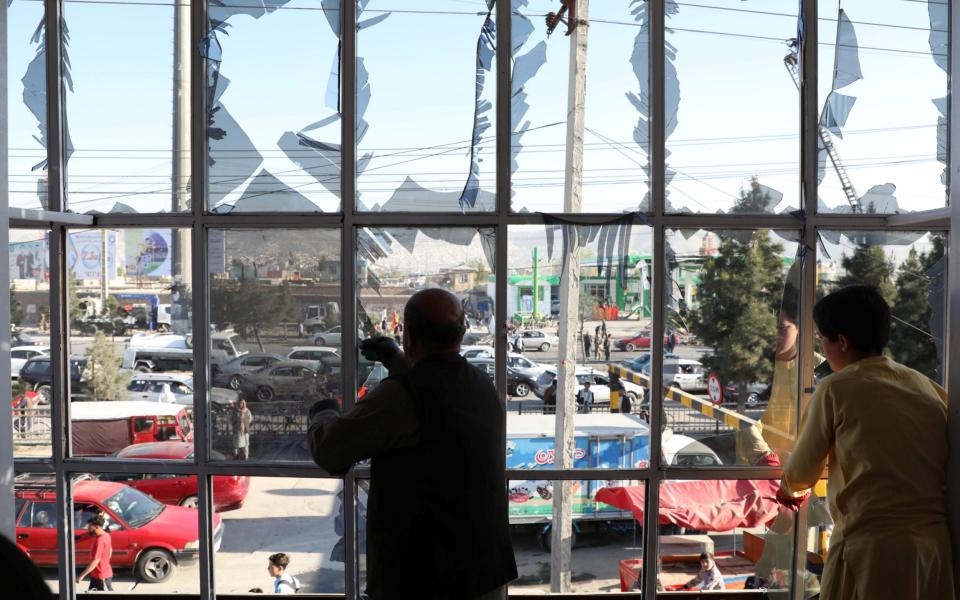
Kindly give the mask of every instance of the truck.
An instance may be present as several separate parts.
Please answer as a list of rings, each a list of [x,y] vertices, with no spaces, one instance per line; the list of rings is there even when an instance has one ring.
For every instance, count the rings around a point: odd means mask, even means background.
[[[132,444],[171,440],[192,441],[192,424],[187,407],[176,404],[138,400],[134,401],[89,401],[71,402],[70,407],[73,456],[107,456]]]
[[[338,303],[333,301],[320,304],[308,305],[304,307],[304,315],[300,325],[301,334],[312,334],[326,329],[333,324],[340,322],[339,315],[340,312]]]
[[[634,469],[647,468],[649,464],[649,426],[639,415],[618,413],[573,414],[575,443],[573,469]],[[507,422],[506,467],[510,469],[536,470],[554,468],[555,458],[555,415],[509,415]],[[508,509],[510,524],[517,527],[532,527],[543,547],[549,547],[553,504],[553,481],[535,478],[534,472],[529,480],[510,480]],[[575,533],[586,527],[621,529],[633,527],[633,513],[593,500],[601,488],[636,485],[636,482],[617,480],[581,480],[574,482],[574,494],[572,502],[573,526]],[[675,434],[668,429],[663,432],[663,459],[670,464],[720,464],[719,458],[706,446],[689,437]],[[697,453],[697,457],[690,457],[689,453]]]
[[[139,372],[185,371],[193,371],[193,357],[192,336],[167,333],[144,333],[132,335],[128,346],[123,352],[122,367]],[[210,362],[217,365],[225,363],[249,352],[245,343],[235,331],[228,329],[211,334]]]

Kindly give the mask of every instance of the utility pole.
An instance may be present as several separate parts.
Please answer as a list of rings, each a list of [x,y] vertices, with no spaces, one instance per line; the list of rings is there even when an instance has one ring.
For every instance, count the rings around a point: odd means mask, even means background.
[[[573,467],[575,443],[574,426],[576,382],[575,373],[576,334],[579,315],[580,268],[579,229],[571,226],[566,233],[573,237],[567,247],[572,249],[563,262],[560,284],[559,360],[557,378],[555,433],[555,469],[569,469]],[[588,0],[567,0],[563,3],[568,9],[568,34],[570,38],[570,58],[564,198],[564,213],[581,213],[583,166],[583,151],[586,87]],[[569,592],[571,583],[573,480],[554,482],[553,513],[551,539],[551,573],[550,586],[552,594]]]
[[[539,311],[540,297],[539,288],[540,290],[539,281],[539,264],[538,247],[534,247],[532,260],[533,260],[533,314],[534,321],[539,318]]]
[[[106,311],[108,306],[109,282],[110,273],[108,269],[109,265],[109,257],[108,253],[109,247],[108,239],[110,231],[106,229],[101,229],[101,291],[101,312]]]
[[[172,213],[189,212],[191,192],[195,192],[193,202],[201,202],[204,196],[201,190],[191,190],[191,95],[190,91],[191,71],[191,3],[186,0],[176,0],[174,10],[173,121]],[[192,284],[191,230],[187,228],[172,228],[171,233],[171,275],[173,284],[171,292],[171,331],[185,335],[191,329],[189,295],[184,293]]]

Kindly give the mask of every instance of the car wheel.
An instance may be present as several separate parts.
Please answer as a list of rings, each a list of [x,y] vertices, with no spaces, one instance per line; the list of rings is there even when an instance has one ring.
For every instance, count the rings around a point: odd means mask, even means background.
[[[50,385],[46,384],[39,386],[36,390],[40,397],[41,398],[40,403],[41,404],[49,405],[52,397],[52,390]]]
[[[138,560],[135,571],[138,578],[148,583],[157,583],[165,581],[171,577],[176,570],[176,563],[173,557],[168,551],[161,549],[150,549],[143,553]]]
[[[622,398],[620,404],[620,413],[630,413],[634,404],[637,403],[637,394],[633,392],[627,392]]]
[[[551,347],[549,343],[545,342],[539,346],[539,350],[544,352],[548,351]]]
[[[240,375],[234,375],[229,378],[228,384],[229,388],[236,391],[239,390],[242,382],[242,379]]]
[[[318,337],[314,339],[314,345],[321,346],[326,346],[325,341],[322,337]]]
[[[273,390],[269,387],[265,386],[260,386],[256,391],[256,396],[257,400],[261,401],[266,402],[273,400],[275,395]]]
[[[194,508],[194,509],[198,508],[198,497],[194,495],[193,496],[189,496],[181,500],[179,504],[182,507],[190,508]]]
[[[529,393],[529,386],[524,383],[517,383],[514,389],[514,397],[526,397]]]
[[[164,324],[159,324],[156,329],[160,332],[169,332],[170,330],[170,325],[163,323]]]
[[[760,402],[760,396],[757,392],[752,392],[747,396],[746,403],[747,407],[756,407]]]
[[[134,370],[135,372],[144,373],[150,373],[151,369],[146,365],[142,364],[137,364],[139,365],[136,365]]]
[[[626,343],[624,346],[624,350],[627,352],[633,352],[636,348],[635,344],[630,343]]]

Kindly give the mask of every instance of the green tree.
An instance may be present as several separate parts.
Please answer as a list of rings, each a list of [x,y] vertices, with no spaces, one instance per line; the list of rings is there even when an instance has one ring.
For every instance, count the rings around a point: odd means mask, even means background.
[[[26,318],[26,312],[21,302],[15,297],[15,284],[11,284],[9,290],[9,304],[10,324],[13,326],[20,326]]]
[[[842,258],[841,265],[845,274],[837,280],[837,286],[842,287],[855,284],[863,284],[876,286],[885,300],[892,305],[896,296],[896,289],[893,284],[894,268],[892,261],[888,259],[882,246],[858,243],[853,253]]]
[[[930,303],[930,287],[932,283],[928,271],[945,255],[945,239],[941,236],[933,236],[932,247],[929,252],[921,254],[911,249],[906,259],[899,267],[896,282],[896,300],[892,307],[893,318],[890,342],[890,349],[894,359],[923,373],[932,378],[939,379],[940,361],[930,325],[932,310]]]
[[[749,191],[741,188],[740,195],[730,213],[739,214],[749,213],[753,214],[768,212],[774,207],[769,206],[771,200],[770,195],[761,188],[758,178],[754,175],[750,181],[750,186]]]
[[[242,337],[252,333],[260,349],[264,352],[264,345],[261,338],[263,332],[286,322],[296,321],[300,316],[300,305],[294,297],[288,284],[277,286],[262,285],[255,280],[245,279],[240,281],[232,280],[215,281],[211,287],[211,320],[221,328],[233,326]]]
[[[128,376],[121,368],[121,359],[113,343],[103,332],[97,330],[93,343],[86,353],[87,363],[83,376],[87,383],[91,399],[97,401],[106,401],[119,399]]]
[[[771,240],[767,230],[758,230],[748,238],[729,236],[722,241],[717,255],[708,259],[702,268],[697,293],[699,306],[690,313],[689,323],[694,334],[714,350],[712,355],[703,359],[705,366],[718,373],[722,381],[740,386],[739,409],[743,411],[749,383],[772,379],[777,327],[777,311],[781,298],[784,282],[781,254],[784,248]]]

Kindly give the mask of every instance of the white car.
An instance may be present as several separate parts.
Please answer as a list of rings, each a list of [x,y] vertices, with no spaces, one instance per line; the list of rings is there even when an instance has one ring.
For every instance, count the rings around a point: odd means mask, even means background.
[[[287,359],[300,362],[309,367],[315,371],[321,371],[321,366],[329,366],[339,371],[340,365],[340,353],[338,348],[327,346],[296,346],[287,354]]]
[[[313,335],[312,341],[315,346],[342,346],[341,335],[341,326],[337,325],[325,331],[317,333]]]
[[[460,355],[467,359],[480,358],[494,358],[495,349],[491,346],[483,345],[463,345],[460,350]]]
[[[584,388],[584,384],[589,382],[594,396],[594,403],[606,403],[610,401],[609,376],[607,372],[586,368],[578,368],[575,373],[577,381],[577,392]],[[535,394],[547,404],[553,404],[554,400],[550,395],[556,391],[552,384],[556,378],[556,367],[547,367],[537,380],[534,390]],[[625,395],[629,398],[632,403],[644,397],[645,388],[630,381],[621,378],[620,382],[623,386]]]
[[[551,347],[555,347],[559,345],[559,337],[540,330],[525,330],[522,334],[523,347],[524,351],[533,350],[548,351]]]
[[[136,372],[126,387],[126,400],[142,400],[158,402],[167,402],[192,407],[194,400],[192,375],[187,373],[166,372],[160,373],[144,373]],[[231,404],[237,400],[238,396],[237,391],[221,388],[211,388],[211,398],[214,403],[222,406]]]
[[[684,391],[703,391],[707,389],[706,371],[699,361],[681,358],[666,358],[664,362],[664,385],[677,387]],[[641,370],[644,375],[650,376],[651,363],[648,362]]]
[[[19,377],[20,370],[29,359],[34,357],[49,354],[49,347],[45,346],[17,346],[10,349],[11,363],[11,378],[15,380]]]

